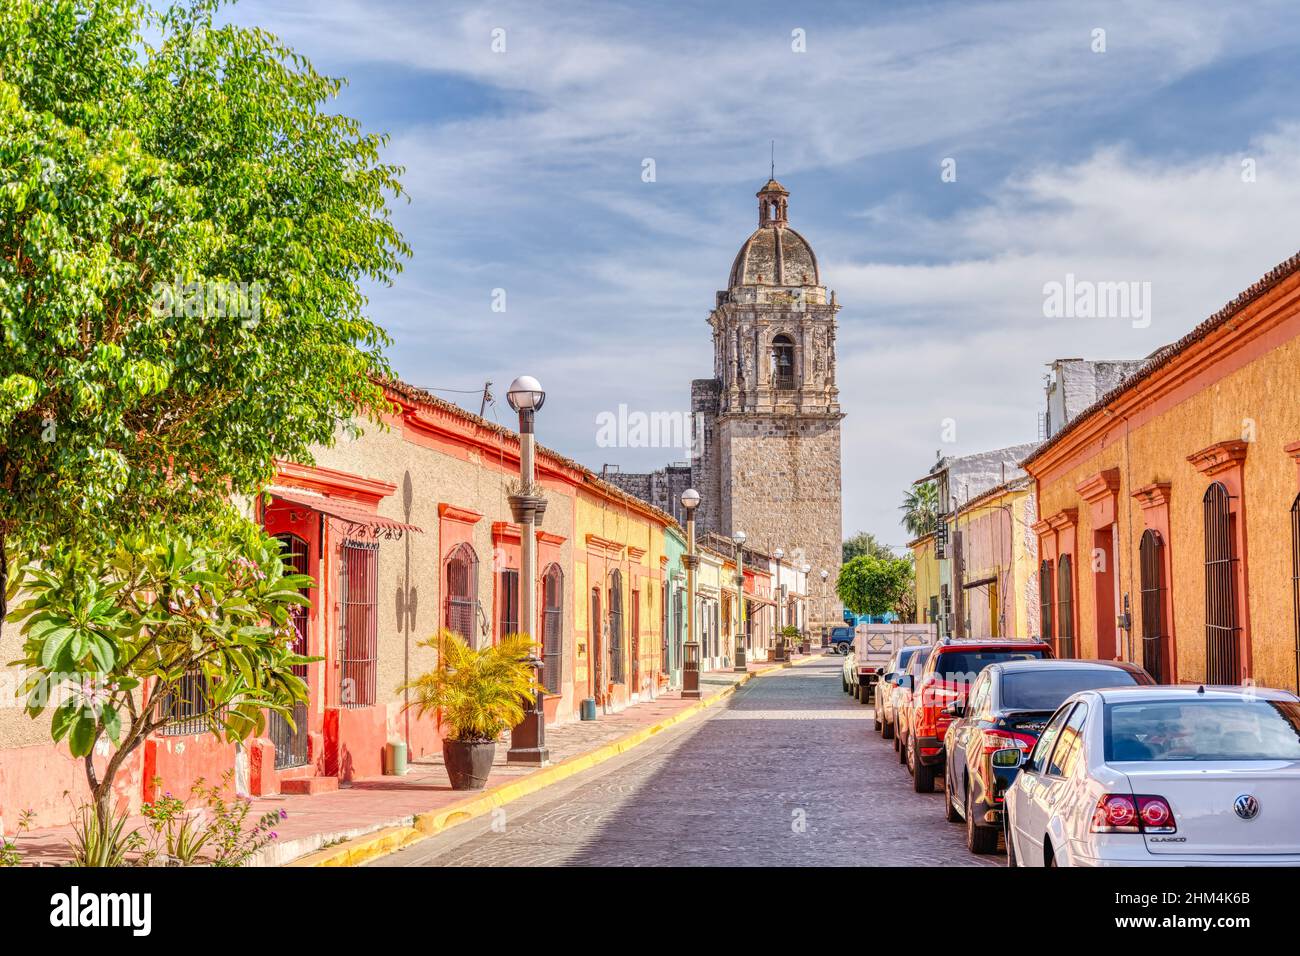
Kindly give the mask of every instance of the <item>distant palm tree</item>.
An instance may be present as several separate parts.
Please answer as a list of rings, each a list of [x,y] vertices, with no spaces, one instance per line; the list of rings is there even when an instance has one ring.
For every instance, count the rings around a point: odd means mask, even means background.
[[[912,487],[905,495],[904,502],[900,507],[904,514],[901,523],[911,536],[917,537],[935,529],[938,512],[937,485],[933,482],[927,482]]]

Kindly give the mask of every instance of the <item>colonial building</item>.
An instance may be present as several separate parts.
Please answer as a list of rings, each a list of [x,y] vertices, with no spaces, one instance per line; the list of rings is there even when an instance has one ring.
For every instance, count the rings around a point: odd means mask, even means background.
[[[1300,485],[1300,408],[1295,387],[1300,378],[1300,255],[1284,262],[1177,342],[1160,350],[1056,433],[1023,462],[1038,490],[1041,630],[1054,641],[1060,656],[1135,659],[1161,681],[1235,684],[1244,681],[1296,689],[1300,634]]]
[[[745,531],[752,546],[770,554],[780,547],[792,561],[811,564],[814,575],[825,569],[834,581],[841,561],[841,412],[836,381],[835,347],[837,302],[822,282],[818,262],[809,242],[788,224],[788,190],[772,179],[758,191],[758,227],[742,245],[732,265],[726,289],[718,292],[710,317],[714,358],[713,378],[695,380],[690,388],[698,454],[690,464],[690,481],[702,496],[697,515],[701,530],[729,538],[736,529]],[[609,481],[664,508],[663,490],[681,482],[680,470],[666,469],[649,475],[609,474]]]
[[[1023,514],[1006,524],[991,514],[974,525],[964,510],[979,503],[993,509],[1012,507],[1000,499],[990,504],[986,496],[995,489],[1008,491],[1012,483],[1025,475],[1018,462],[1035,448],[1037,443],[1026,443],[983,452],[938,458],[928,473],[913,484],[934,484],[938,511],[935,532],[912,543],[915,555],[920,545],[928,562],[924,584],[928,590],[922,592],[922,576],[918,565],[917,590],[917,621],[937,623],[939,636],[991,636],[982,630],[993,622],[986,613],[990,595],[973,593],[986,585],[986,566],[973,578],[965,563],[968,558],[982,566],[993,565],[1009,570],[1013,563],[1012,527],[1022,527],[1034,519]],[[1003,620],[1003,627],[1027,625],[1020,615],[1008,618],[1002,611],[992,616]],[[971,533],[985,543],[972,549],[965,539]],[[1013,582],[1004,579],[998,586],[1006,596]],[[967,601],[981,603],[981,609],[973,611]],[[990,550],[989,546],[996,539],[997,547]]]

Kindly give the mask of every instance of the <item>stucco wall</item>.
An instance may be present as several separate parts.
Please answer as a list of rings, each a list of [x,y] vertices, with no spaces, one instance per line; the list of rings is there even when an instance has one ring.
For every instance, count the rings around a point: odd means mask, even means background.
[[[1066,469],[1040,484],[1040,514],[1046,517],[1067,508],[1079,508],[1078,543],[1084,557],[1076,561],[1081,653],[1092,655],[1096,649],[1095,593],[1088,556],[1093,530],[1089,509],[1074,489],[1081,481],[1107,468],[1118,468],[1117,521],[1121,544],[1116,564],[1121,593],[1130,597],[1135,639],[1140,639],[1138,546],[1145,526],[1142,508],[1132,499],[1132,491],[1154,482],[1170,482],[1170,555],[1174,572],[1170,581],[1179,678],[1188,682],[1205,679],[1205,643],[1203,497],[1210,482],[1186,457],[1220,441],[1248,438],[1244,477],[1247,554],[1247,594],[1255,681],[1267,685],[1296,688],[1296,671],[1289,512],[1297,494],[1297,466],[1282,447],[1300,439],[1300,404],[1295,401],[1294,383],[1300,379],[1300,346],[1293,321],[1284,335],[1274,336],[1271,349],[1243,366],[1219,375],[1203,374],[1190,394],[1180,395],[1170,406],[1147,412],[1139,422],[1115,421],[1104,437],[1087,447]]]

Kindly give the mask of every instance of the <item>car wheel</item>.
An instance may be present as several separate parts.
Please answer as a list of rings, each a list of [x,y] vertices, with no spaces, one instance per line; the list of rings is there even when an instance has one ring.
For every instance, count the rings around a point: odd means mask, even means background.
[[[918,793],[932,793],[934,789],[934,783],[935,771],[933,767],[928,766],[921,762],[917,748],[913,747],[913,790]]]
[[[842,676],[842,690],[844,693],[848,693],[849,687],[847,680]]]
[[[899,763],[905,765],[907,762],[907,751],[906,738],[901,736],[896,742],[896,748],[898,755]]]
[[[992,828],[977,825],[975,809],[973,805],[969,788],[967,786],[965,801],[967,846],[970,852],[979,855],[989,854],[995,851],[997,842],[997,831]]]
[[[880,732],[883,726],[879,713],[878,707],[873,714],[873,730]]]
[[[881,734],[883,739],[889,740],[895,738],[894,722],[886,721],[882,723]]]
[[[949,775],[945,769],[944,781],[945,820],[950,823],[957,823],[961,822],[961,818],[957,811],[953,801]]]
[[[860,692],[859,701],[864,705],[870,704],[871,700],[871,693],[869,685],[859,684]]]

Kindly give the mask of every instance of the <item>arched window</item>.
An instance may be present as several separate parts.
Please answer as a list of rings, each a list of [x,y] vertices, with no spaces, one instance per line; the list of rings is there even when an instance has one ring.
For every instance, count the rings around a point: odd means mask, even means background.
[[[1236,596],[1236,555],[1229,493],[1222,483],[1214,482],[1207,490],[1203,500],[1205,562],[1206,650],[1206,682],[1214,684],[1234,684],[1240,680],[1238,640],[1239,626]]]
[[[559,564],[551,563],[543,573],[542,642],[543,671],[542,676],[543,687],[553,695],[561,692],[563,669],[563,572]]]
[[[1168,677],[1164,651],[1168,635],[1165,607],[1166,584],[1164,570],[1164,543],[1159,533],[1152,529],[1147,529],[1142,536],[1139,551],[1142,625],[1142,665],[1160,683],[1168,683]]]
[[[1075,657],[1073,626],[1073,606],[1072,560],[1070,555],[1063,555],[1059,558],[1057,573],[1057,657],[1061,659],[1070,659]]]
[[[1292,549],[1293,579],[1293,599],[1297,673],[1297,688],[1300,689],[1300,496],[1297,497],[1291,509]]]
[[[477,614],[478,610],[477,589],[478,559],[472,546],[465,541],[455,547],[446,560],[444,575],[445,582],[444,627],[460,635],[472,647],[477,647]]]
[[[621,572],[616,569],[610,574],[609,621],[609,640],[610,680],[615,683],[625,683],[623,648],[622,644],[623,634],[623,605]]]
[[[773,339],[772,348],[772,380],[774,388],[780,390],[793,390],[795,386],[795,346],[790,337],[784,334],[779,334]]]
[[[306,702],[295,704],[291,723],[277,711],[268,714],[267,729],[275,750],[275,769],[303,766],[308,763],[308,720]],[[303,538],[289,532],[275,536],[282,546],[281,556],[286,573],[309,574],[309,545]],[[308,610],[307,605],[293,605],[290,611],[290,623],[294,631],[293,653],[306,656],[308,652],[307,634]],[[293,665],[293,673],[306,682],[308,675],[308,665]]]
[[[1040,564],[1040,627],[1042,639],[1050,645],[1053,641],[1054,636],[1053,623],[1053,566],[1051,561],[1043,560]]]

